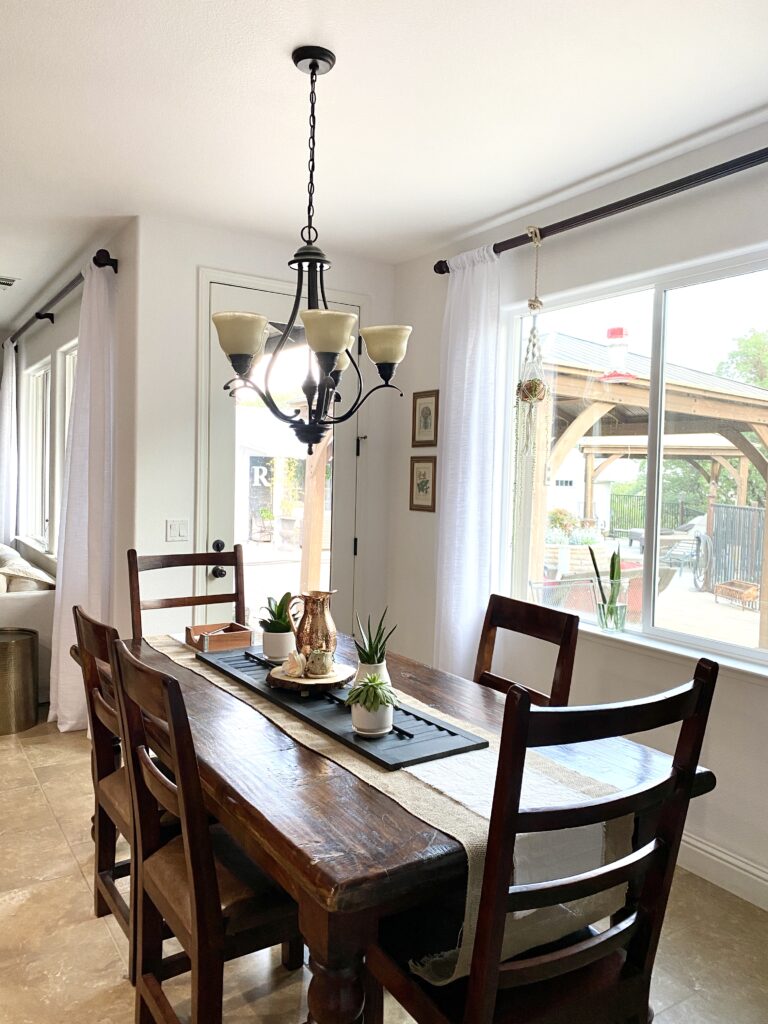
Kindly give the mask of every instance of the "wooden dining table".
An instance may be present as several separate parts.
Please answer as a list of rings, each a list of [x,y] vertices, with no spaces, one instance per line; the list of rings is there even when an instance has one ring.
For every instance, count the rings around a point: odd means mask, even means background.
[[[354,1024],[362,1018],[364,1004],[363,957],[382,916],[455,891],[466,880],[466,854],[461,844],[403,809],[399,804],[331,760],[301,745],[252,707],[195,672],[172,661],[144,640],[128,644],[144,661],[179,680],[188,710],[208,810],[229,830],[250,856],[297,900],[301,933],[310,952],[311,979],[308,992],[310,1019],[318,1024]],[[394,688],[474,726],[500,730],[505,696],[478,684],[391,653],[386,659]],[[546,749],[546,756],[571,769],[625,790],[669,773],[670,757],[651,748],[623,738]],[[694,782],[696,797],[715,788],[715,776],[701,767]],[[351,637],[338,637],[337,660],[354,663],[356,656]]]

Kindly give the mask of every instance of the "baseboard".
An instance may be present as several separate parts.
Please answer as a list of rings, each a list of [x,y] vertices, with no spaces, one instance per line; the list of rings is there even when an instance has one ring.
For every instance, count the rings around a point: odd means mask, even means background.
[[[764,910],[768,910],[768,867],[756,863],[712,843],[687,833],[683,839],[680,851],[679,862],[682,867],[731,892]]]

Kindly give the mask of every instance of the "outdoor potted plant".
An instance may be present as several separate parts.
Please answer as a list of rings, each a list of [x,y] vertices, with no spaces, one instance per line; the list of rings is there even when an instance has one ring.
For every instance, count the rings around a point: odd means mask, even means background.
[[[290,592],[286,592],[279,601],[271,597],[268,598],[266,607],[261,609],[268,614],[258,621],[263,631],[263,656],[271,661],[284,661],[295,649],[295,640],[294,627],[289,607],[292,599]]]
[[[609,570],[609,589],[607,593],[599,570],[594,552],[590,545],[589,550],[595,572],[597,589],[597,616],[599,626],[606,631],[620,631],[625,628],[627,611],[627,581],[622,579],[620,549],[616,550],[611,556]]]
[[[359,661],[358,669],[355,678],[355,682],[361,682],[368,674],[377,674],[387,683],[391,682],[386,663],[386,644],[397,626],[393,626],[387,633],[384,623],[388,608],[386,608],[374,633],[372,629],[370,615],[367,622],[367,631],[363,626],[358,615],[357,619],[360,635],[360,641],[354,639]]]
[[[273,540],[274,519],[274,514],[271,508],[262,506],[259,510],[260,524],[258,536],[258,541],[267,543]]]
[[[359,735],[372,737],[386,735],[392,730],[394,709],[397,705],[396,696],[388,680],[383,679],[377,672],[370,672],[364,679],[353,686],[346,699],[345,704],[351,707],[353,728]]]

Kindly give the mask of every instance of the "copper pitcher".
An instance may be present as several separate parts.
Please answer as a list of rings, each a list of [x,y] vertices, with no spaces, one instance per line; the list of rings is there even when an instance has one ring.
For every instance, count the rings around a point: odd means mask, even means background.
[[[337,632],[330,610],[330,598],[336,591],[325,592],[312,590],[294,597],[291,602],[291,609],[293,613],[295,603],[302,602],[302,614],[298,625],[295,629],[297,651],[306,656],[317,650],[335,652]]]

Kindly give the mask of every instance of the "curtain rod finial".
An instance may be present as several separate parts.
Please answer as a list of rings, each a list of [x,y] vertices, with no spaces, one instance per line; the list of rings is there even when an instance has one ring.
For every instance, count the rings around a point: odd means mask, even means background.
[[[450,269],[447,260],[440,260],[434,264],[434,271],[436,274],[443,275],[450,273]]]
[[[102,248],[97,251],[93,258],[93,262],[96,267],[101,268],[109,266],[113,269],[114,273],[118,274],[118,261],[116,258],[112,258],[108,250]]]

